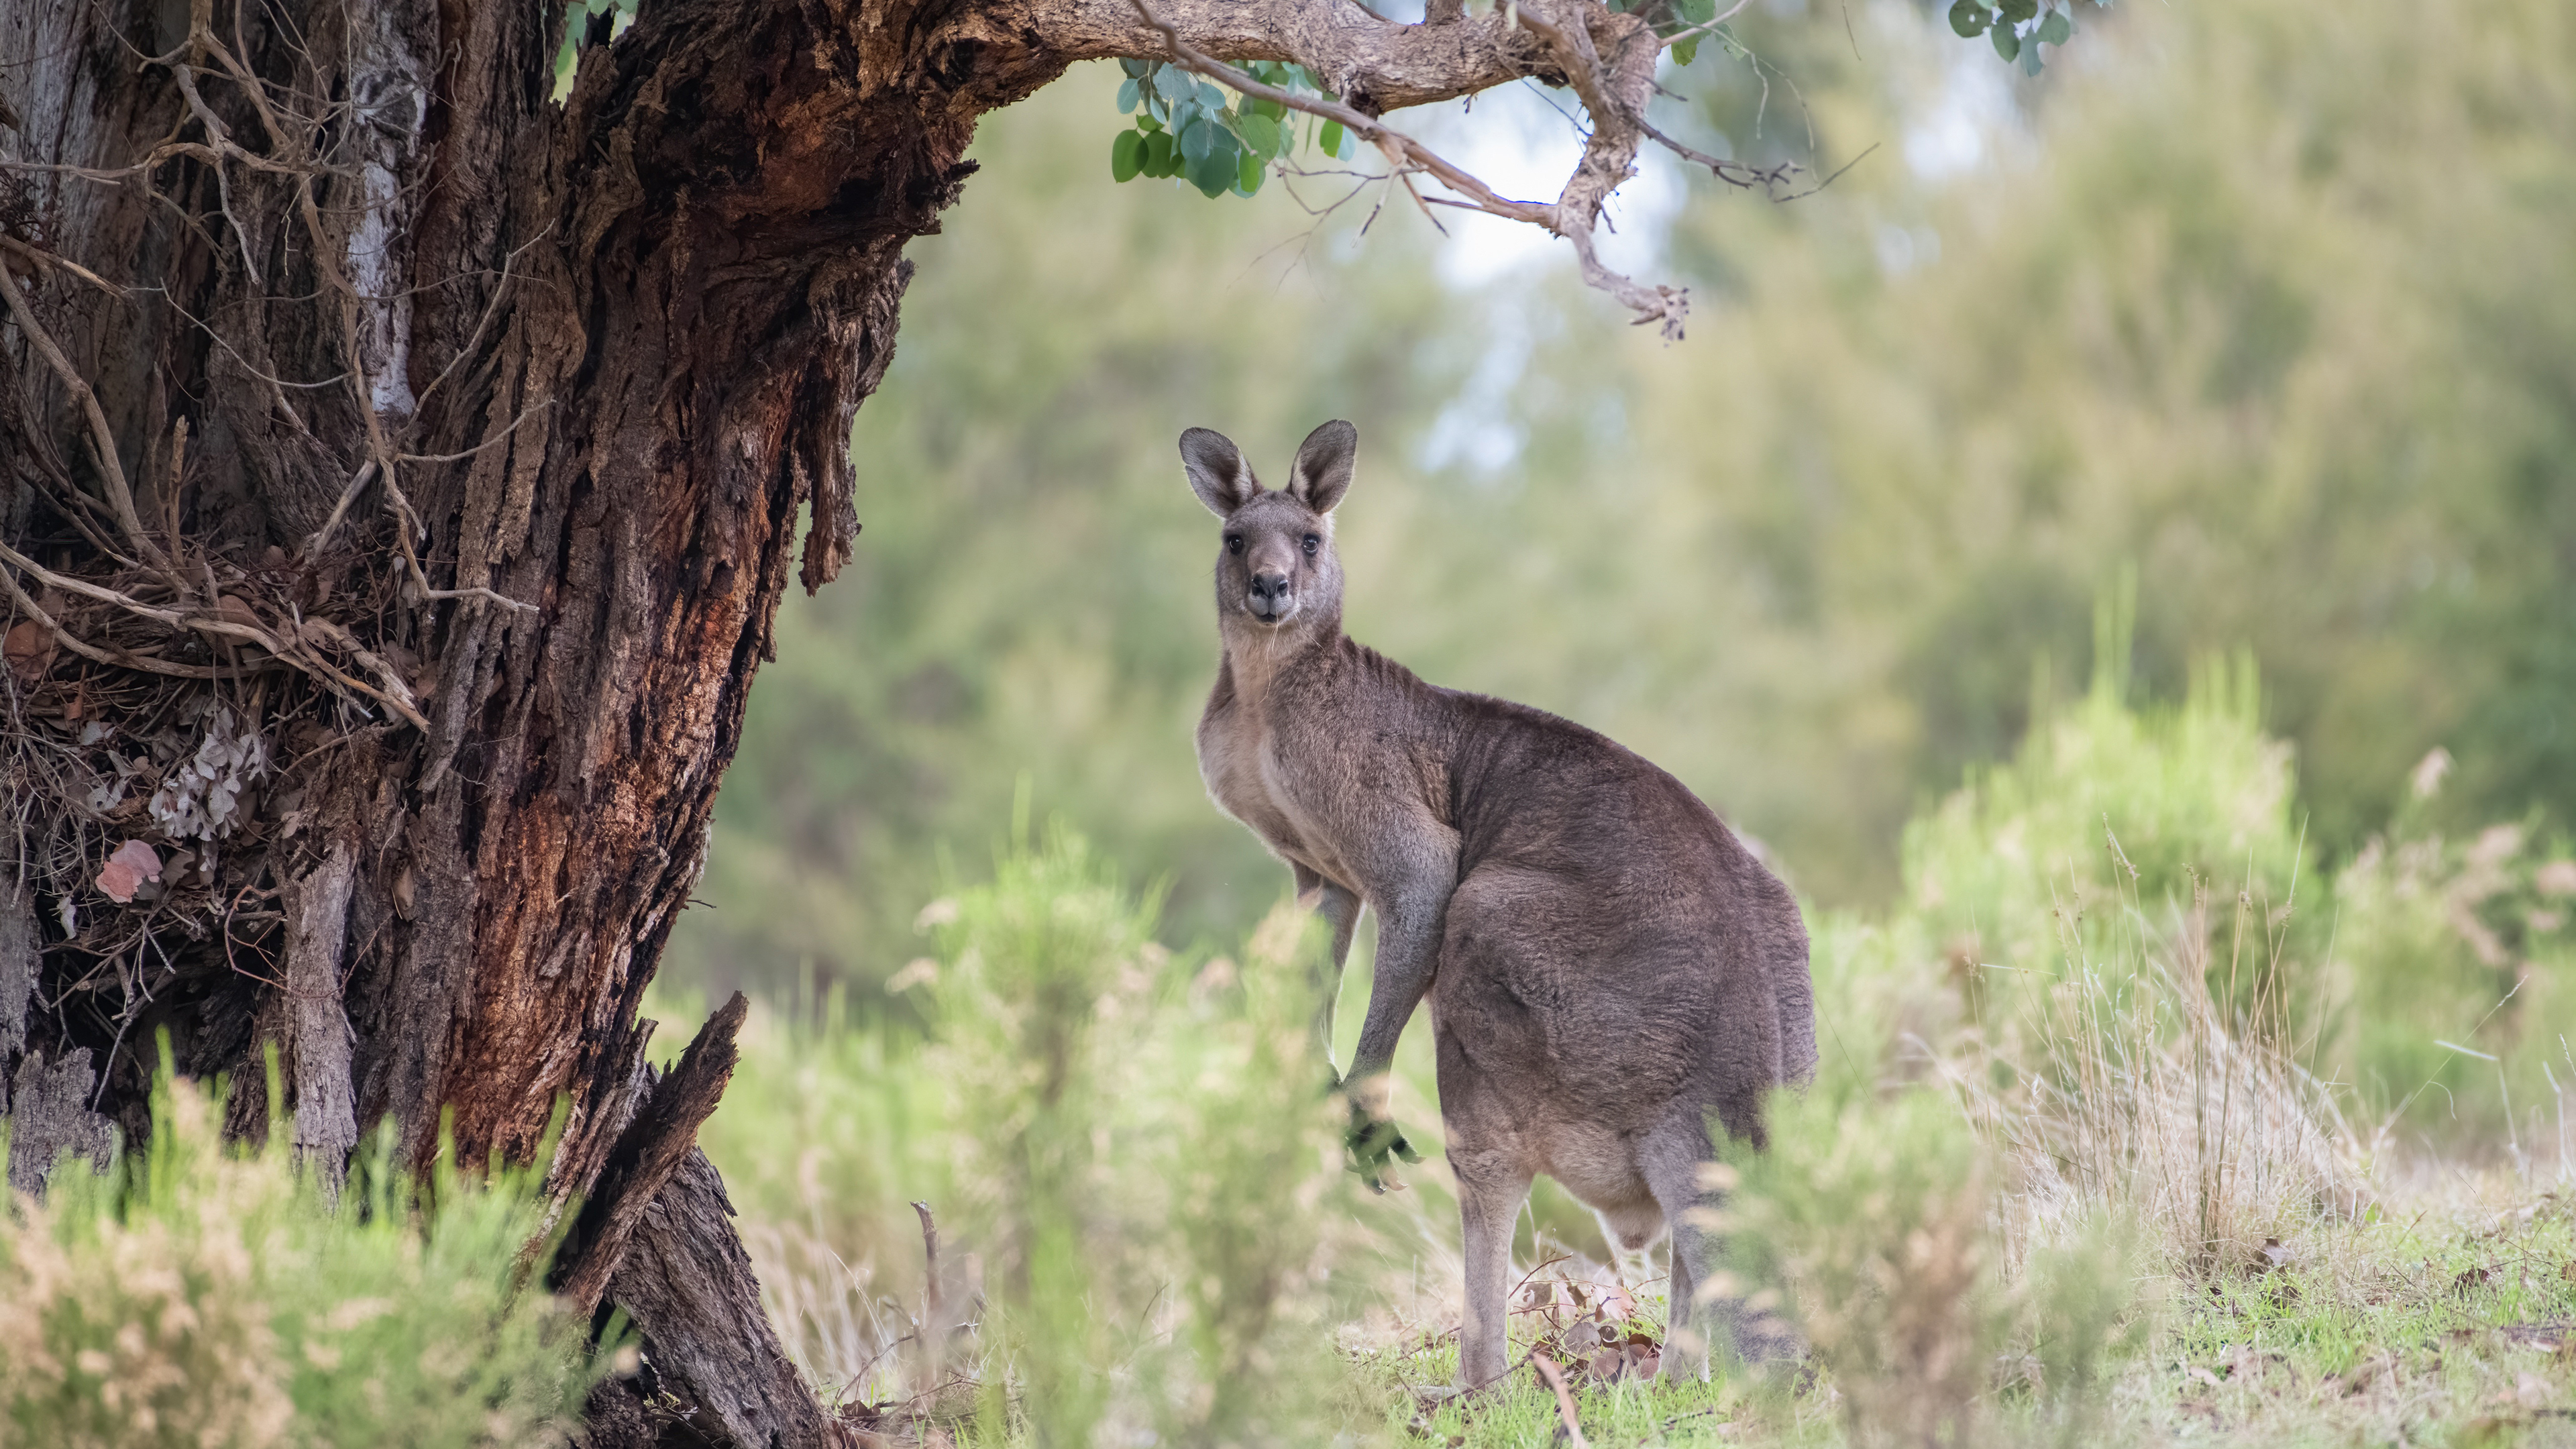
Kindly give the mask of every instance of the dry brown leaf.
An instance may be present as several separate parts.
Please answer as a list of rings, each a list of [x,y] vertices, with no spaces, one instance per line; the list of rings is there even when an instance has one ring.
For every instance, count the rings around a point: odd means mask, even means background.
[[[143,882],[159,879],[162,867],[160,859],[152,847],[139,840],[127,840],[107,861],[97,880],[98,888],[112,900],[121,903],[130,902]]]
[[[26,620],[12,627],[0,641],[0,657],[5,657],[7,667],[22,685],[31,686],[41,680],[49,670],[57,652],[57,645],[50,631],[34,620]]]

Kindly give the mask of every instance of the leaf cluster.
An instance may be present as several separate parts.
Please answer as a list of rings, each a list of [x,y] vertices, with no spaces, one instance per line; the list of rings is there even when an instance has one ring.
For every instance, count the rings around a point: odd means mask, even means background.
[[[1260,191],[1270,162],[1284,162],[1298,147],[1297,122],[1288,107],[1276,101],[1239,97],[1229,106],[1224,89],[1166,62],[1130,59],[1120,62],[1127,75],[1118,92],[1119,109],[1136,117],[1134,125],[1113,137],[1111,165],[1113,180],[1122,183],[1141,177],[1182,177],[1212,199],[1230,191],[1246,198]],[[1257,80],[1284,89],[1323,96],[1330,95],[1301,65],[1257,61],[1246,68]],[[1338,122],[1324,122],[1308,146],[1324,156],[1346,160],[1356,153],[1356,143]]]
[[[2019,61],[2027,75],[2037,75],[2044,67],[2037,48],[2043,43],[2062,47],[2072,37],[2071,9],[2073,0],[2057,0],[2043,11],[2040,0],[1998,0],[1992,7],[1982,0],[1956,0],[1947,13],[1951,28],[1964,39],[1986,34],[1998,55],[2008,63]],[[2109,0],[2095,0],[2096,5],[2107,6]]]

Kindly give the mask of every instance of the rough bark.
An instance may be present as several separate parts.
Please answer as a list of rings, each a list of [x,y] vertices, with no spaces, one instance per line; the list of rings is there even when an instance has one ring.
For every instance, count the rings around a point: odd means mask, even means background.
[[[33,912],[32,894],[14,878],[0,877],[0,1069],[15,1061],[25,1042],[29,1008],[36,988],[38,929]],[[0,1116],[10,1111],[6,1077],[0,1074]]]
[[[29,1052],[20,1059],[9,1085],[11,1116],[7,1166],[8,1186],[20,1192],[40,1193],[66,1152],[104,1166],[113,1143],[107,1120],[89,1109],[96,1079],[88,1048],[75,1048],[50,1066],[42,1051]]]
[[[432,1153],[445,1111],[460,1161],[534,1153],[559,1100],[569,1105],[550,1185],[570,1199],[622,1164],[584,1271],[642,1324],[656,1361],[722,1434],[742,1443],[824,1443],[828,1426],[770,1334],[714,1172],[685,1141],[714,1095],[660,1100],[636,1006],[702,862],[711,804],[791,572],[810,590],[831,579],[855,546],[848,425],[891,359],[910,238],[932,231],[974,166],[963,157],[977,119],[1087,58],[1167,53],[1132,0],[1014,0],[972,7],[910,0],[647,0],[631,30],[584,47],[567,99],[552,99],[560,8],[395,0],[355,8],[313,0],[0,0],[0,632],[0,784],[20,807],[1,828],[0,1031],[16,1183],[64,1148],[98,1151],[109,1120],[141,1133],[157,1030],[188,1074],[233,1077],[236,1128],[291,1111],[299,1149],[331,1163],[387,1117],[415,1163]],[[1303,61],[1368,115],[1546,74],[1569,52],[1497,13],[1398,26],[1347,0],[1190,0],[1158,9],[1208,56]],[[107,872],[110,854],[140,841],[161,873],[138,883]],[[260,1053],[275,1045],[288,1102],[267,1104]]]

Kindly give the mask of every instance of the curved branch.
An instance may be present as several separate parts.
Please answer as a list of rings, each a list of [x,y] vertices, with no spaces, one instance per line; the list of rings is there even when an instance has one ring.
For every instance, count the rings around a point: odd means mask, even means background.
[[[1643,138],[1645,110],[1660,49],[1652,30],[1633,16],[1613,15],[1582,0],[1520,0],[1519,21],[1544,38],[1592,116],[1593,128],[1583,157],[1558,198],[1554,229],[1574,245],[1586,283],[1615,297],[1635,313],[1635,324],[1657,323],[1667,342],[1681,339],[1688,310],[1687,289],[1647,285],[1610,270],[1597,258],[1593,234],[1608,196],[1635,173],[1634,160]],[[1612,47],[1606,65],[1598,47],[1603,39]]]
[[[1587,284],[1610,294],[1633,312],[1635,324],[1657,323],[1667,341],[1681,338],[1688,305],[1686,289],[1640,284],[1600,263],[1593,235],[1608,194],[1631,176],[1643,129],[1643,110],[1660,47],[1644,22],[1576,0],[1566,0],[1572,16],[1542,14],[1540,0],[1498,10],[1492,19],[1528,27],[1500,31],[1520,46],[1534,36],[1544,48],[1542,57],[1513,50],[1514,79],[1537,74],[1548,57],[1572,82],[1595,119],[1584,157],[1554,205],[1510,199],[1412,137],[1387,126],[1363,105],[1305,96],[1260,82],[1224,62],[1190,32],[1191,19],[1212,13],[1204,4],[1181,5],[1169,19],[1147,0],[1127,0],[1161,43],[1157,57],[1247,95],[1337,122],[1381,150],[1411,193],[1410,171],[1426,172],[1482,212],[1538,226],[1570,241]],[[1386,26],[1402,35],[1383,38],[1391,50],[1427,33],[1438,43],[1488,24],[1453,21],[1438,25]],[[1596,26],[1613,48],[1611,64],[1605,68],[1591,31]],[[1275,6],[1214,7],[1224,17],[1277,10]],[[1331,78],[1315,57],[1292,50],[1287,57]],[[1343,40],[1361,27],[1348,25],[1332,33]],[[1305,15],[1311,7],[1290,4],[1287,16]],[[1324,4],[1310,9],[1331,16],[1339,7]],[[1485,54],[1502,54],[1498,42]]]

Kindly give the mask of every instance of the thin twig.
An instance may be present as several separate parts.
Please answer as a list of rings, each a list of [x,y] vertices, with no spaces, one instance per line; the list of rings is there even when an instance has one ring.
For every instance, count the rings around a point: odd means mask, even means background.
[[[0,569],[0,586],[4,586],[18,608],[44,627],[60,645],[96,663],[127,667],[178,678],[208,680],[220,677],[220,672],[210,667],[184,665],[122,650],[103,650],[84,641],[72,634],[27,594],[8,570]]]
[[[308,559],[318,557],[352,504],[375,474],[377,465],[371,460],[362,464],[342,491],[334,509],[320,528],[307,540],[304,551]]]
[[[1536,1369],[1554,1393],[1562,1423],[1574,1449],[1589,1449],[1589,1444],[1579,1425],[1572,1397],[1556,1364],[1544,1354],[1534,1354],[1532,1360]]]
[[[1659,130],[1641,117],[1637,123],[1643,133],[1686,161],[1705,167],[1720,180],[1743,189],[1759,184],[1770,190],[1804,169],[1797,163],[1784,161],[1769,167],[1757,167],[1703,153],[1680,142]]]
[[[1666,36],[1658,37],[1661,48],[1668,48],[1683,41],[1714,32],[1730,21],[1750,4],[1752,0],[1740,0],[1732,7],[1710,20]]]
[[[58,254],[0,232],[0,247],[15,252],[42,267],[59,267],[121,300],[129,295],[128,289],[109,282],[91,270]]]

